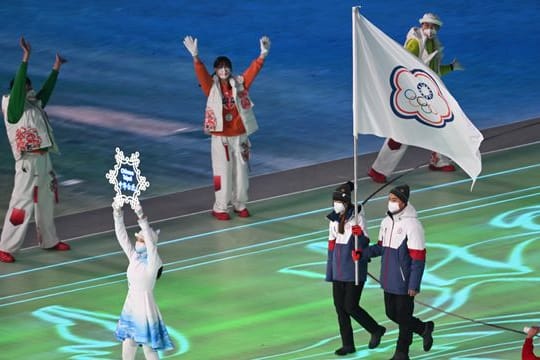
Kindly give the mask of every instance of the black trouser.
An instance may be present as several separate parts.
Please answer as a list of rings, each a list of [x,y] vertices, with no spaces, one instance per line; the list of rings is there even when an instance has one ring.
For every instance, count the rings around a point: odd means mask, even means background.
[[[364,282],[361,282],[357,287],[354,282],[347,282],[333,281],[333,297],[335,308],[337,313],[341,337],[343,346],[354,346],[353,331],[350,318],[354,319],[365,329],[370,333],[376,332],[379,328],[378,323],[362,308],[359,305],[361,294],[364,286]]]
[[[425,323],[413,316],[414,306],[414,297],[407,295],[398,295],[384,292],[385,307],[387,317],[399,325],[399,334],[396,347],[396,350],[408,354],[409,352],[409,347],[412,342],[413,332],[422,335],[425,329]]]

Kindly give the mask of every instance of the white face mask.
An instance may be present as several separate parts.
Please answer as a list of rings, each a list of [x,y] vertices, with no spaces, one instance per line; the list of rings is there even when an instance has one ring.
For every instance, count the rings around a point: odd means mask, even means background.
[[[388,211],[393,214],[398,212],[400,211],[399,204],[398,202],[389,201],[388,204]]]
[[[340,214],[344,212],[346,208],[345,207],[344,203],[337,201],[336,200],[333,204],[333,210],[338,214]]]
[[[428,28],[427,29],[423,29],[423,32],[425,36],[429,39],[431,39],[435,37],[437,33],[437,31],[436,29]]]
[[[142,253],[146,252],[146,247],[145,243],[138,241],[135,244],[135,250],[138,254],[142,254]]]
[[[29,90],[28,90],[26,94],[26,98],[30,101],[35,101],[36,99],[37,94],[35,90],[33,89]]]
[[[231,69],[227,67],[220,67],[222,68],[218,68],[216,71],[217,76],[221,79],[224,80],[229,78],[231,74]]]

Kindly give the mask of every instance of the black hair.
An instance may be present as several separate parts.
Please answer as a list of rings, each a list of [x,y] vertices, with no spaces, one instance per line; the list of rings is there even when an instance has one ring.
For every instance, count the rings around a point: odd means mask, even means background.
[[[9,86],[10,91],[13,87],[15,79],[13,78],[12,78],[9,85]],[[26,85],[30,85],[30,86],[32,85],[31,81],[29,77],[26,77]]]
[[[214,68],[218,68],[220,65],[224,65],[232,70],[232,63],[230,59],[228,57],[224,56],[218,56],[215,60],[213,66]]]
[[[163,266],[161,266],[158,270],[156,280],[160,279],[160,278],[162,275],[163,270]]]

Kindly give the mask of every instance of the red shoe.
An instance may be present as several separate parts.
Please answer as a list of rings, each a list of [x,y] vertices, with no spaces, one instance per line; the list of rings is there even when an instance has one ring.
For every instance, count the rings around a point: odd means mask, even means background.
[[[431,164],[429,165],[429,169],[433,171],[452,172],[456,171],[456,169],[454,165],[450,164],[451,165],[438,166]]]
[[[381,183],[386,183],[387,181],[387,180],[386,176],[378,172],[372,168],[370,168],[370,170],[368,172],[368,176],[370,176],[374,182]]]
[[[3,262],[7,263],[11,263],[15,261],[15,259],[10,253],[6,252],[0,250],[0,261]]]
[[[230,215],[226,212],[220,212],[212,211],[212,216],[219,220],[223,221],[230,220]]]
[[[240,217],[245,218],[250,217],[250,214],[247,208],[242,209],[244,210],[234,210],[235,213]]]
[[[62,251],[66,251],[71,249],[70,245],[66,243],[60,241],[54,246],[49,249],[51,250]]]

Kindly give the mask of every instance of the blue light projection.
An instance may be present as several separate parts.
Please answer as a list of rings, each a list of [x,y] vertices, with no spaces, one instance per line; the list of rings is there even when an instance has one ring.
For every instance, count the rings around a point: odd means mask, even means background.
[[[89,311],[81,309],[61,306],[59,305],[52,305],[33,311],[32,314],[38,318],[54,325],[59,336],[69,344],[58,349],[58,352],[69,355],[68,359],[79,360],[99,359],[101,360],[112,359],[111,355],[114,350],[120,353],[121,343],[114,338],[114,331],[118,320],[118,316],[100,312]],[[168,326],[168,331],[176,347],[173,352],[160,352],[160,358],[169,358],[186,353],[189,349],[189,343],[185,336]]]
[[[456,313],[474,299],[476,292],[491,287],[496,287],[519,283],[523,286],[537,286],[540,281],[540,277],[534,276],[534,270],[526,262],[531,246],[540,239],[540,205],[534,205],[503,212],[494,217],[488,224],[495,228],[513,230],[511,234],[493,238],[471,241],[469,245],[457,245],[437,243],[428,243],[432,260],[426,268],[422,284],[422,293],[428,296],[430,305],[451,313]],[[427,358],[481,359],[498,359],[501,353],[514,349],[519,354],[523,340],[519,335],[511,335],[506,331],[461,319],[454,323],[445,323],[438,327],[436,336],[444,339],[444,345],[435,344]],[[326,237],[318,237],[305,246],[308,250],[320,254],[324,260],[320,261],[293,265],[280,269],[279,273],[297,276],[319,281],[324,280],[327,249]],[[540,322],[540,311],[527,313],[503,314],[477,320],[488,323],[520,330],[524,325]],[[339,336],[334,336],[289,352],[269,355],[258,359],[277,359],[284,356],[296,356],[316,359],[321,356],[331,356],[326,352],[317,352],[318,347],[327,347],[328,342],[334,341],[339,343]],[[397,328],[387,332],[390,336],[382,342],[377,350],[369,350],[363,346],[357,346],[357,351],[352,358],[363,358],[373,356],[374,352],[382,352],[391,351],[395,345]],[[426,307],[419,307],[415,313],[427,320],[434,320],[447,315]],[[494,247],[508,247],[505,258],[489,258],[484,249]],[[491,336],[494,345],[485,347],[485,343],[477,348],[469,346],[471,341]],[[379,288],[379,284],[369,278],[364,288]],[[467,343],[466,350],[460,349],[461,343]],[[360,328],[357,332],[366,331]]]
[[[491,220],[490,225],[497,227],[508,229],[513,228],[523,228],[529,230],[536,231],[540,231],[540,205],[536,205],[513,210],[502,213]]]

